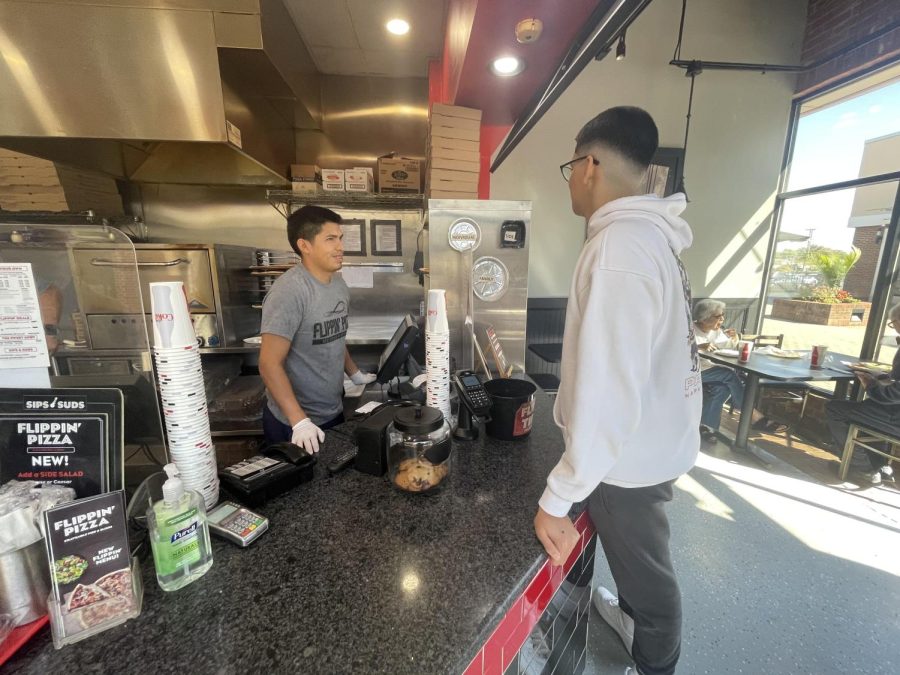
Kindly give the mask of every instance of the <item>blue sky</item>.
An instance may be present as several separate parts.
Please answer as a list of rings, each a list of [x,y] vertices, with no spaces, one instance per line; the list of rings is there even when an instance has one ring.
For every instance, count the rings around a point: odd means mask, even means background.
[[[849,100],[802,116],[799,121],[796,141],[787,189],[791,190],[852,179],[858,177],[865,141],[894,133],[900,132],[900,80]],[[853,232],[847,227],[855,190],[846,190],[840,192],[799,199],[786,203],[782,224],[783,230],[807,235],[812,230],[812,243],[849,250]],[[896,164],[887,170],[900,170],[900,156]]]

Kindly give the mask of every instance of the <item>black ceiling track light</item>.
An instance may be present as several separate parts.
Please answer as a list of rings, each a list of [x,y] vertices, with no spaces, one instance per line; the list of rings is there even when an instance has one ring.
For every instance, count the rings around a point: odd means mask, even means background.
[[[619,61],[626,59],[626,51],[625,34],[624,32],[620,35],[616,49],[616,60]]]

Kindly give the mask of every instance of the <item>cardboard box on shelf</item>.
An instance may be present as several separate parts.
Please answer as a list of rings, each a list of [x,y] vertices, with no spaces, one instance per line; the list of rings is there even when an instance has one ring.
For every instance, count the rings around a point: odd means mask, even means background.
[[[310,164],[290,164],[290,172],[292,181],[309,181],[313,182],[322,180],[320,167],[318,165]]]
[[[431,111],[432,115],[441,115],[449,117],[457,117],[480,121],[482,117],[482,111],[477,109],[438,103],[431,104]]]
[[[467,129],[455,127],[441,126],[431,126],[429,129],[429,138],[433,139],[438,138],[444,138],[478,143],[480,137],[480,129]]]
[[[428,176],[428,180],[432,186],[440,182],[456,182],[477,185],[479,181],[480,174],[476,172],[457,171],[442,169],[430,169]]]
[[[318,195],[323,188],[317,181],[295,180],[291,182],[292,193],[300,195]]]
[[[443,155],[445,151],[464,152],[480,156],[480,142],[460,139],[453,139],[441,137],[429,137],[427,144],[427,148],[430,154],[434,156]],[[480,161],[478,160],[469,160],[472,161]]]
[[[456,117],[449,117],[441,115],[432,115],[429,120],[429,125],[433,134],[435,129],[442,128],[465,130],[469,132],[475,132],[480,134],[481,125],[479,120],[475,120]]]
[[[378,161],[378,191],[382,193],[396,192],[401,193],[419,193],[421,188],[421,170],[419,160],[415,159],[388,157],[380,157]]]
[[[428,197],[432,199],[478,199],[477,191],[473,192],[469,191],[459,191],[437,190],[433,189],[428,193]]]
[[[478,189],[478,181],[473,182],[467,181],[432,180],[429,185],[429,189],[432,190],[460,192],[473,192],[477,193]]]
[[[457,159],[446,158],[441,156],[437,156],[431,155],[428,161],[429,170],[443,169],[457,171],[462,171],[471,172],[476,174],[480,172],[480,161],[465,161]]]
[[[374,186],[373,181],[373,175],[364,168],[362,169],[349,169],[345,170],[345,182],[346,190],[354,192],[372,192]]]
[[[322,186],[325,191],[345,191],[345,171],[342,169],[322,169]]]

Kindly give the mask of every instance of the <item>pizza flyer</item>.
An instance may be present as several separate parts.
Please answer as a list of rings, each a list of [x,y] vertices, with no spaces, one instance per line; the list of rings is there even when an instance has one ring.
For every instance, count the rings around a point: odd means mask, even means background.
[[[117,491],[71,502],[44,512],[46,540],[52,580],[52,600],[51,619],[55,621],[54,632],[62,635],[64,641],[72,641],[75,636],[83,637],[121,622],[135,615],[139,607],[133,588],[131,557],[128,543],[124,491]]]
[[[122,393],[116,389],[16,389],[0,390],[0,484],[13,480],[29,480],[72,487],[78,497],[88,497],[121,488],[123,484]]]

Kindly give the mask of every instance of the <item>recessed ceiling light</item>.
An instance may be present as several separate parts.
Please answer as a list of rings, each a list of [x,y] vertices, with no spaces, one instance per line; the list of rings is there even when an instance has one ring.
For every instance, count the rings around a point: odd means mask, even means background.
[[[402,19],[396,18],[387,22],[386,27],[389,32],[396,35],[404,35],[408,33],[410,29],[409,23]]]
[[[508,77],[516,75],[522,72],[525,66],[524,61],[516,57],[510,56],[506,56],[495,59],[491,64],[491,71],[496,75],[504,77]]]

